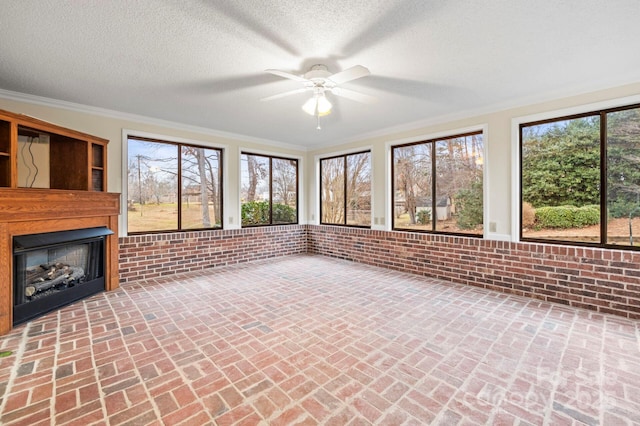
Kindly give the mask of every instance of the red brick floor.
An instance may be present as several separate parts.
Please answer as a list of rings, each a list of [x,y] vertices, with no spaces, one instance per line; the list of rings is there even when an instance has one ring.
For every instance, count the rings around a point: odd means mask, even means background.
[[[115,292],[101,294],[21,326],[0,339],[0,349],[14,354],[0,359],[0,423],[4,425],[205,425],[316,425],[484,424],[617,425],[640,424],[640,328],[638,322],[362,265],[316,256],[294,256],[263,262],[125,285]]]

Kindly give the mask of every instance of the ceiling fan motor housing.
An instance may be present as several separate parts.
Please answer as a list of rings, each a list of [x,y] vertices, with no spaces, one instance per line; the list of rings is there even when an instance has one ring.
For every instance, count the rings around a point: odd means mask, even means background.
[[[312,81],[315,83],[322,83],[326,81],[333,73],[329,72],[326,66],[322,64],[317,64],[312,66],[308,72],[304,74],[304,78]]]

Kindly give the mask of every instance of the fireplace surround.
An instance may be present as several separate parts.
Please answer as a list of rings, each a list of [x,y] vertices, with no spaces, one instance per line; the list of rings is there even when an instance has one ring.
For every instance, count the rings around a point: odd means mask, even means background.
[[[13,313],[13,322],[14,326],[104,290],[105,237],[114,233],[106,227],[94,228],[19,236],[13,237],[13,298],[14,302]]]
[[[118,287],[118,216],[120,212],[120,194],[107,192],[107,150],[108,140],[22,114],[0,110],[0,335],[8,333],[14,325],[13,257],[14,243],[16,236],[18,243],[23,236],[105,227],[114,233],[104,237],[104,290],[112,290]],[[32,295],[43,291],[42,286],[33,286],[28,291]],[[31,157],[28,162],[23,155],[27,146]],[[75,282],[69,281],[65,285],[75,286]],[[55,286],[62,285],[56,280]]]
[[[14,273],[14,241],[25,241],[25,236],[68,231],[76,231],[97,228],[107,229],[110,233],[104,236],[104,261],[102,290],[109,291],[119,287],[118,264],[118,217],[120,209],[120,194],[101,192],[24,188],[0,188],[0,335],[9,332],[15,323],[14,318],[14,304],[16,297],[13,287]]]

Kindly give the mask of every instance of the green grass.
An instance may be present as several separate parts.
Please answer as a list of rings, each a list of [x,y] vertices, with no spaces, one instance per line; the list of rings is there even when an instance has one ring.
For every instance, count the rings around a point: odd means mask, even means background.
[[[145,204],[141,206],[137,203],[133,203],[134,210],[128,211],[128,232],[146,232],[168,230],[173,230],[177,229],[178,223],[178,205],[175,203]],[[195,229],[202,228],[201,207],[199,203],[191,203],[188,205],[183,205],[182,217],[183,229]],[[214,219],[214,214],[210,207],[210,215],[212,222]]]

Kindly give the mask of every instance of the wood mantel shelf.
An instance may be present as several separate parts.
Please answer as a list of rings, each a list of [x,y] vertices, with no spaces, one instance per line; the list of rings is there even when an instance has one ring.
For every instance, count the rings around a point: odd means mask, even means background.
[[[0,222],[23,222],[33,220],[51,220],[59,218],[69,219],[119,215],[120,203],[120,194],[100,192],[77,191],[46,189],[26,189],[0,188]]]
[[[118,216],[120,212],[120,194],[103,192],[21,188],[0,188],[0,335],[8,333],[12,329],[13,301],[13,236],[98,227],[107,227],[115,233],[107,237],[105,243],[106,260],[105,271],[105,290],[109,291],[119,287],[118,267]]]

